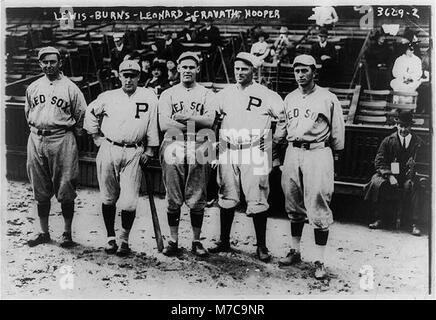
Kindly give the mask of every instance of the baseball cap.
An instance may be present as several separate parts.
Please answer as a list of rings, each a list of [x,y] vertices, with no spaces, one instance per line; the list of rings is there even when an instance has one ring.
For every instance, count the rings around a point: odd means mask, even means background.
[[[130,60],[126,60],[122,62],[119,67],[119,72],[128,71],[134,71],[139,73],[141,69],[140,68],[139,64],[137,62]]]
[[[262,63],[262,61],[257,57],[247,52],[239,52],[236,57],[235,60],[235,61],[240,60],[254,67],[254,68],[258,68]]]
[[[296,56],[293,62],[292,67],[295,67],[296,64],[300,64],[304,65],[311,66],[311,65],[316,66],[316,62],[314,58],[311,55],[304,54]]]
[[[182,61],[186,59],[190,59],[194,60],[197,64],[197,66],[200,62],[200,59],[197,53],[190,51],[186,51],[181,54],[177,60],[177,64],[178,64]]]
[[[49,46],[47,47],[41,48],[38,54],[38,60],[41,60],[42,56],[48,54],[56,54],[60,57],[61,56],[59,50],[53,47]]]

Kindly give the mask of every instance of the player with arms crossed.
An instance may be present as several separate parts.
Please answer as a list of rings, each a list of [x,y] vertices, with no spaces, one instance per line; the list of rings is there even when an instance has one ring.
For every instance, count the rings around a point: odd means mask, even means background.
[[[157,124],[157,97],[151,89],[137,87],[141,70],[139,64],[129,59],[121,63],[119,67],[119,77],[122,87],[118,89],[107,91],[101,94],[87,108],[84,127],[93,137],[95,143],[99,150],[96,158],[97,174],[102,201],[102,211],[108,239],[105,249],[106,253],[121,256],[127,256],[131,251],[128,243],[130,231],[134,222],[142,176],[141,165],[145,165],[149,158],[153,156],[153,147],[157,147],[159,143]],[[114,227],[117,201],[121,211],[122,232],[120,248],[116,243]]]
[[[215,110],[212,90],[207,89],[196,82],[196,77],[199,72],[199,57],[194,52],[186,52],[181,54],[177,61],[181,82],[163,92],[159,100],[159,121],[161,130],[166,133],[160,149],[160,157],[164,184],[166,189],[167,211],[168,222],[170,229],[171,239],[162,253],[168,256],[173,256],[179,254],[178,241],[178,233],[181,210],[181,206],[186,203],[190,210],[190,216],[193,233],[192,251],[196,256],[205,257],[207,253],[200,241],[200,235],[203,222],[204,210],[207,203],[206,185],[209,178],[210,164],[206,161],[198,161],[197,157],[204,140],[195,136],[199,129],[212,127],[215,116]],[[195,131],[187,132],[190,123],[195,125]]]
[[[269,187],[268,175],[270,170],[270,159],[264,151],[265,143],[271,124],[272,118],[284,117],[284,110],[283,101],[279,95],[266,87],[253,81],[254,69],[260,66],[260,60],[250,53],[240,52],[235,59],[234,68],[236,83],[224,89],[217,94],[217,98],[219,113],[224,114],[220,132],[220,145],[221,153],[219,159],[217,177],[219,188],[220,223],[221,227],[220,241],[208,251],[212,253],[230,251],[230,234],[236,207],[240,201],[240,189],[244,193],[247,204],[247,215],[253,217],[254,224],[257,241],[257,256],[261,261],[268,262],[271,257],[266,246],[266,233]]]
[[[282,186],[285,197],[285,209],[290,219],[292,242],[292,248],[286,257],[278,262],[282,265],[290,265],[301,261],[300,246],[300,241],[306,217],[314,228],[314,232],[316,248],[315,277],[319,279],[325,278],[324,254],[329,232],[329,227],[333,222],[333,216],[329,205],[334,189],[334,163],[332,150],[342,150],[344,146],[345,127],[340,103],[335,95],[327,90],[315,84],[314,79],[316,68],[315,59],[309,55],[301,55],[294,58],[293,66],[298,88],[287,95],[285,99],[286,121],[278,124],[274,137],[274,143],[278,143],[281,139],[286,137],[288,143],[282,171]]]
[[[55,195],[61,206],[65,227],[61,243],[61,247],[69,247],[73,245],[72,236],[72,223],[74,212],[74,200],[77,194],[75,190],[79,172],[78,150],[75,135],[81,134],[86,103],[85,99],[79,88],[59,71],[62,65],[60,52],[55,47],[45,47],[40,50],[38,56],[40,66],[45,75],[28,86],[26,93],[25,108],[25,116],[30,128],[30,133],[27,148],[27,173],[33,189],[35,199],[37,203],[37,210],[42,232],[34,239],[28,241],[28,245],[32,247],[44,243],[51,242],[49,230],[49,216],[52,196]]]

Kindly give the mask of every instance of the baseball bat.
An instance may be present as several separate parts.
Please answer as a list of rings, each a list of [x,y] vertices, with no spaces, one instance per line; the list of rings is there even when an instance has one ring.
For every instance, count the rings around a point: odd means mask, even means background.
[[[147,190],[150,204],[150,208],[152,217],[154,231],[158,250],[160,252],[162,252],[164,246],[159,221],[155,204],[154,200],[153,183],[151,175],[143,166],[142,168],[144,172]]]

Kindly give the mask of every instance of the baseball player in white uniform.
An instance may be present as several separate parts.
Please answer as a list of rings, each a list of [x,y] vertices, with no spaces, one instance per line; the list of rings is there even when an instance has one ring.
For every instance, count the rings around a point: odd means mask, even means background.
[[[301,261],[300,246],[300,241],[304,224],[307,217],[314,230],[315,242],[316,246],[315,277],[320,280],[326,276],[326,271],[324,265],[324,254],[329,232],[329,227],[333,222],[332,212],[329,205],[334,189],[334,163],[332,150],[342,150],[344,146],[345,127],[340,103],[335,95],[326,89],[315,84],[314,77],[316,70],[316,61],[311,55],[299,55],[294,59],[293,66],[298,88],[286,96],[285,103],[286,121],[278,123],[274,137],[275,144],[285,137],[288,142],[282,172],[282,186],[285,197],[285,208],[290,220],[292,240],[292,248],[286,257],[278,262],[282,265],[290,265]]]
[[[40,50],[38,56],[40,66],[46,75],[29,85],[26,92],[25,109],[25,116],[30,128],[30,133],[27,148],[27,170],[29,179],[32,185],[42,232],[38,234],[36,238],[28,241],[28,245],[32,247],[44,243],[50,242],[49,223],[50,202],[53,194],[61,204],[65,227],[61,242],[61,247],[69,247],[73,245],[71,230],[74,211],[74,200],[76,196],[75,190],[79,172],[78,150],[75,135],[81,133],[84,113],[86,108],[86,101],[81,91],[75,84],[62,74],[60,70],[62,63],[59,51],[53,47],[45,47]]]
[[[107,91],[99,95],[88,107],[86,111],[84,128],[92,135],[96,145],[100,147],[96,158],[97,174],[102,201],[102,211],[107,233],[108,241],[105,250],[109,255],[115,253],[119,256],[127,256],[131,251],[128,243],[130,231],[135,218],[142,176],[141,165],[145,165],[149,158],[153,156],[153,147],[159,146],[159,141],[157,125],[157,105],[158,99],[152,90],[145,88],[137,87],[140,75],[140,66],[135,61],[127,60],[121,63],[119,67],[119,77],[122,87],[118,89]],[[122,231],[120,248],[116,243],[114,227],[117,201],[121,212]]]
[[[196,82],[196,77],[200,70],[199,64],[200,60],[196,53],[187,51],[181,54],[177,61],[181,82],[163,92],[159,100],[158,110],[160,127],[165,134],[160,150],[160,158],[164,184],[166,189],[167,211],[168,222],[170,229],[171,239],[162,253],[168,256],[176,255],[180,252],[178,246],[178,232],[180,217],[180,209],[184,202],[190,208],[190,216],[193,233],[192,252],[196,255],[202,257],[206,256],[207,252],[200,241],[200,235],[203,221],[204,209],[207,203],[206,185],[209,178],[210,164],[206,161],[199,161],[198,156],[204,142],[204,138],[195,135],[199,130],[212,127],[215,118],[214,93]],[[190,125],[195,125],[195,129],[191,129]]]
[[[240,192],[241,188],[247,203],[247,215],[252,216],[257,240],[257,256],[261,261],[268,262],[271,257],[266,246],[266,233],[269,187],[268,175],[271,169],[270,158],[264,148],[266,145],[265,141],[270,131],[272,118],[284,117],[284,110],[283,101],[279,95],[266,87],[253,81],[253,75],[254,69],[260,66],[260,60],[250,53],[240,52],[235,59],[234,68],[236,83],[224,89],[217,94],[218,112],[224,115],[220,131],[220,147],[221,151],[218,164],[217,180],[220,187],[218,204],[220,208],[220,222],[221,228],[220,241],[208,251],[212,253],[230,251],[230,232],[234,217],[235,208],[240,201]]]

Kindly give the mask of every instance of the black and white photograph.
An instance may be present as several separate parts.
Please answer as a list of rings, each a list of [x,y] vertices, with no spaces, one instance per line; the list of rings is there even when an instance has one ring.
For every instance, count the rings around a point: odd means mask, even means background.
[[[166,318],[265,315],[266,300],[386,300],[435,300],[435,292],[433,87],[434,54],[432,50],[435,6],[431,1],[291,1],[127,1],[10,1],[1,1],[2,92],[1,133],[1,282],[1,300],[174,300]],[[214,308],[186,307],[177,300],[255,300],[229,308],[217,304]]]

